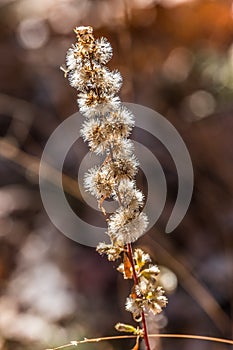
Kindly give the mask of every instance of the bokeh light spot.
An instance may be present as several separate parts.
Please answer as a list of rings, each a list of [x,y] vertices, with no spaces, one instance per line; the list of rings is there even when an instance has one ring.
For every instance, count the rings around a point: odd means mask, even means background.
[[[190,108],[192,112],[196,117],[201,118],[205,117],[213,113],[215,109],[216,103],[214,98],[213,95],[206,91],[202,90],[198,90],[190,96],[189,103]]]
[[[171,293],[174,292],[177,287],[178,281],[176,275],[176,274],[166,267],[162,266],[160,266],[160,276],[159,281],[167,292]]]
[[[22,21],[21,21],[18,27],[17,34],[20,45],[26,49],[36,49],[40,48],[44,46],[48,40],[49,36],[49,32],[48,27],[44,21],[38,18],[28,18]]]
[[[187,79],[188,76],[192,68],[193,64],[193,56],[192,52],[187,49],[182,47],[178,47],[171,51],[168,57],[163,66],[163,73],[166,78],[174,82],[181,82]]]

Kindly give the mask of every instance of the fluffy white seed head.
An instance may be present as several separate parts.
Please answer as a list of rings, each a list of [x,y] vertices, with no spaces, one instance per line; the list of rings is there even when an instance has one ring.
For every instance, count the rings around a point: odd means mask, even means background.
[[[116,94],[120,89],[122,85],[122,77],[120,73],[116,70],[112,71],[110,71],[106,69],[103,73],[103,76],[101,76],[102,80],[101,84],[100,85],[101,92],[109,95]]]
[[[83,93],[79,93],[77,101],[79,106],[80,111],[84,116],[88,118],[97,116],[101,116],[107,113],[110,113],[115,111],[120,108],[121,104],[120,98],[117,96],[106,96],[102,98],[101,97],[101,101],[99,100],[98,95],[94,92],[90,93],[92,94]]]
[[[119,113],[115,111],[111,113],[107,113],[101,117],[92,117],[84,122],[81,130],[81,134],[86,142],[87,141],[91,150],[92,151],[98,154],[109,153],[110,146],[114,151],[114,157],[121,157],[123,156],[128,157],[132,152],[132,143],[127,139],[132,129],[134,123],[133,119],[126,121],[122,112]],[[118,155],[115,153],[118,152]]]
[[[85,174],[84,179],[84,185],[85,189],[98,199],[98,200],[102,198],[110,198],[114,193],[115,182],[113,176],[109,173],[108,168],[109,167],[96,167],[89,169],[89,171]]]
[[[127,208],[133,212],[143,206],[144,202],[144,196],[141,191],[137,190],[135,185],[135,181],[129,180],[128,178],[124,178],[119,182],[118,186],[118,190],[116,198],[116,200],[120,201],[120,204]]]
[[[131,157],[134,151],[134,146],[133,142],[129,139],[122,139],[120,140],[115,140],[114,145],[114,149],[113,147],[112,152],[114,159],[121,158],[119,157],[127,158]]]
[[[123,244],[126,244],[134,242],[145,233],[146,229],[148,225],[148,220],[147,216],[143,213],[137,213],[133,215],[129,210],[121,208],[115,212],[109,219],[108,224],[108,234],[114,241],[119,242]]]
[[[69,82],[71,86],[75,88],[79,88],[79,87],[81,88],[83,84],[83,81],[79,70],[75,69],[71,71],[70,71],[68,75]]]
[[[66,55],[66,65],[69,70],[71,70],[79,68],[81,65],[81,58],[78,56],[77,56],[75,48],[69,48]]]
[[[108,62],[112,57],[112,48],[110,44],[106,38],[102,37],[95,41],[95,60],[103,64],[109,63]]]

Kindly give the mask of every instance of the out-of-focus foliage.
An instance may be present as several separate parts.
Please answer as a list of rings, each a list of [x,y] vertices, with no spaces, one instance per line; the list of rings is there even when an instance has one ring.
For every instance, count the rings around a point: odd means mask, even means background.
[[[166,207],[157,225],[139,242],[161,266],[161,283],[170,295],[168,307],[163,315],[149,321],[150,331],[187,333],[231,337],[232,290],[233,172],[232,140],[233,120],[233,30],[232,1],[224,0],[189,1],[167,0],[95,0],[1,0],[0,5],[0,239],[0,349],[37,349],[60,344],[85,336],[89,337],[115,333],[112,326],[119,321],[130,321],[123,304],[130,287],[120,278],[112,266],[93,250],[71,241],[56,230],[47,217],[40,199],[38,181],[38,164],[45,144],[50,134],[64,119],[77,110],[75,93],[64,80],[59,69],[67,49],[74,40],[72,28],[83,24],[92,25],[99,36],[106,36],[113,45],[114,56],[109,66],[120,69],[125,81],[121,93],[122,100],[141,104],[155,109],[172,122],[184,139],[191,155],[195,176],[195,187],[191,205],[185,218],[173,234],[166,236],[163,231],[177,192],[176,169],[166,150],[158,142],[137,130],[133,133],[141,142],[152,149],[164,168],[168,183],[168,197]],[[223,346],[199,342],[169,340],[159,344],[165,349],[223,349]],[[64,172],[75,180],[77,167],[86,149],[81,145],[71,149],[64,166]],[[68,196],[73,208],[88,218],[89,210],[74,194]],[[124,343],[103,343],[100,347],[109,349],[134,346]],[[143,186],[145,179],[141,173],[137,181]]]

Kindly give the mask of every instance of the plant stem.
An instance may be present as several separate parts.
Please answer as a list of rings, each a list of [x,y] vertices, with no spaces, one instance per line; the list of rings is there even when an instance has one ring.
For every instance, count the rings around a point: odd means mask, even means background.
[[[128,256],[131,264],[133,275],[134,282],[135,286],[138,285],[138,278],[136,273],[135,266],[133,258],[132,247],[131,243],[128,243],[127,246]],[[148,334],[146,322],[145,314],[143,310],[141,312],[142,319],[142,323],[144,334],[144,339],[147,350],[150,350],[150,347]]]

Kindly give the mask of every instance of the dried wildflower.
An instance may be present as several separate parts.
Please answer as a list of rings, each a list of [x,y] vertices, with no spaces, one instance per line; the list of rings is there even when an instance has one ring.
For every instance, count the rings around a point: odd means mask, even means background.
[[[128,139],[123,139],[119,140],[115,140],[114,145],[114,149],[111,150],[113,158],[114,159],[118,158],[121,156],[126,158],[131,156],[133,153],[134,149],[134,145],[132,141]]]
[[[140,318],[142,309],[145,311],[152,311],[155,315],[161,312],[163,307],[165,307],[167,303],[167,299],[164,295],[164,291],[161,286],[155,287],[150,283],[148,283],[144,280],[139,283],[136,287],[136,298],[135,294],[131,294],[126,301],[126,310],[130,311],[133,315],[134,319],[138,321]]]
[[[101,166],[92,168],[85,174],[84,181],[84,185],[87,190],[94,196],[99,200],[101,197],[105,198],[109,198],[114,194],[115,182],[113,176],[112,176],[110,167],[107,165],[103,166]]]
[[[112,48],[110,44],[106,38],[102,37],[102,38],[96,40],[96,60],[101,63],[104,64],[108,63],[108,62],[112,57]]]
[[[120,245],[135,242],[145,231],[148,224],[147,216],[139,211],[143,206],[144,196],[136,187],[134,179],[137,172],[139,163],[133,153],[132,143],[128,138],[134,125],[134,118],[132,113],[120,103],[120,99],[116,95],[122,84],[122,79],[118,70],[110,71],[105,65],[112,56],[111,46],[106,39],[102,38],[96,40],[93,35],[93,31],[91,27],[74,28],[79,41],[68,50],[66,57],[66,66],[63,70],[68,78],[70,85],[78,90],[78,103],[81,113],[88,119],[83,123],[81,134],[88,143],[91,150],[98,154],[106,154],[105,162],[101,166],[90,169],[84,179],[84,185],[87,191],[96,197],[99,202],[101,209],[104,199],[113,198],[119,202],[119,209],[111,215],[108,221],[108,234],[113,242]]]
[[[167,302],[167,299],[164,295],[164,291],[161,286],[157,286],[157,278],[160,272],[158,266],[150,264],[151,260],[149,254],[145,253],[140,249],[136,249],[133,256],[135,263],[135,271],[137,280],[137,284],[133,288],[132,292],[126,301],[126,310],[130,311],[136,321],[141,320],[141,310],[151,311],[155,314],[162,312],[162,307],[166,306]],[[126,275],[125,264],[124,262],[119,265],[118,270],[120,272],[123,274],[124,278],[133,278],[132,274],[130,275]]]
[[[147,215],[142,212],[144,204],[144,195],[136,187],[135,178],[139,164],[133,152],[133,143],[128,139],[134,125],[134,116],[127,108],[122,105],[120,99],[117,95],[122,85],[122,77],[117,70],[111,71],[104,65],[112,58],[112,48],[106,38],[94,39],[93,30],[90,26],[84,26],[73,29],[77,36],[77,42],[66,52],[66,66],[61,68],[69,81],[70,85],[78,91],[77,100],[80,111],[86,119],[82,125],[81,134],[83,138],[88,144],[93,153],[105,155],[105,159],[102,164],[91,169],[85,174],[84,183],[86,190],[96,197],[104,214],[106,214],[103,205],[105,199],[110,198],[118,202],[119,208],[107,218],[107,233],[111,240],[110,244],[100,243],[96,250],[101,254],[106,254],[110,262],[123,257],[122,262],[118,268],[125,278],[134,280],[132,291],[126,302],[126,310],[132,312],[134,319],[138,322],[142,320],[143,326],[143,331],[129,325],[118,323],[115,327],[120,331],[124,331],[143,336],[148,350],[150,349],[147,332],[144,311],[150,310],[155,314],[160,312],[167,302],[163,289],[157,285],[158,266],[151,264],[150,255],[137,248],[133,253],[131,243],[136,241],[146,230],[148,223]],[[138,337],[134,350],[138,349]]]
[[[130,208],[125,208],[121,207],[112,215],[111,215],[108,221],[108,233],[112,240],[118,243],[123,244],[131,243],[136,241],[145,231],[147,227],[148,223],[147,216],[143,213],[135,212]]]
[[[100,243],[99,243],[96,250],[102,255],[103,254],[107,254],[109,262],[110,261],[114,261],[118,259],[123,251],[124,251],[124,247],[122,246],[110,244],[106,244],[102,242]]]
[[[146,264],[152,261],[151,260],[151,259],[148,253],[145,253],[142,249],[138,248],[136,250],[135,248],[134,254],[134,258],[136,263],[136,267],[137,266],[139,270]]]
[[[109,145],[115,144],[117,145],[121,144],[122,138],[127,138],[131,131],[134,124],[133,117],[124,106],[118,112],[106,113],[104,118],[99,118],[93,117],[84,122],[83,126],[81,130],[81,134],[86,142],[87,141],[91,150],[92,151],[98,154],[103,154],[109,149]]]

